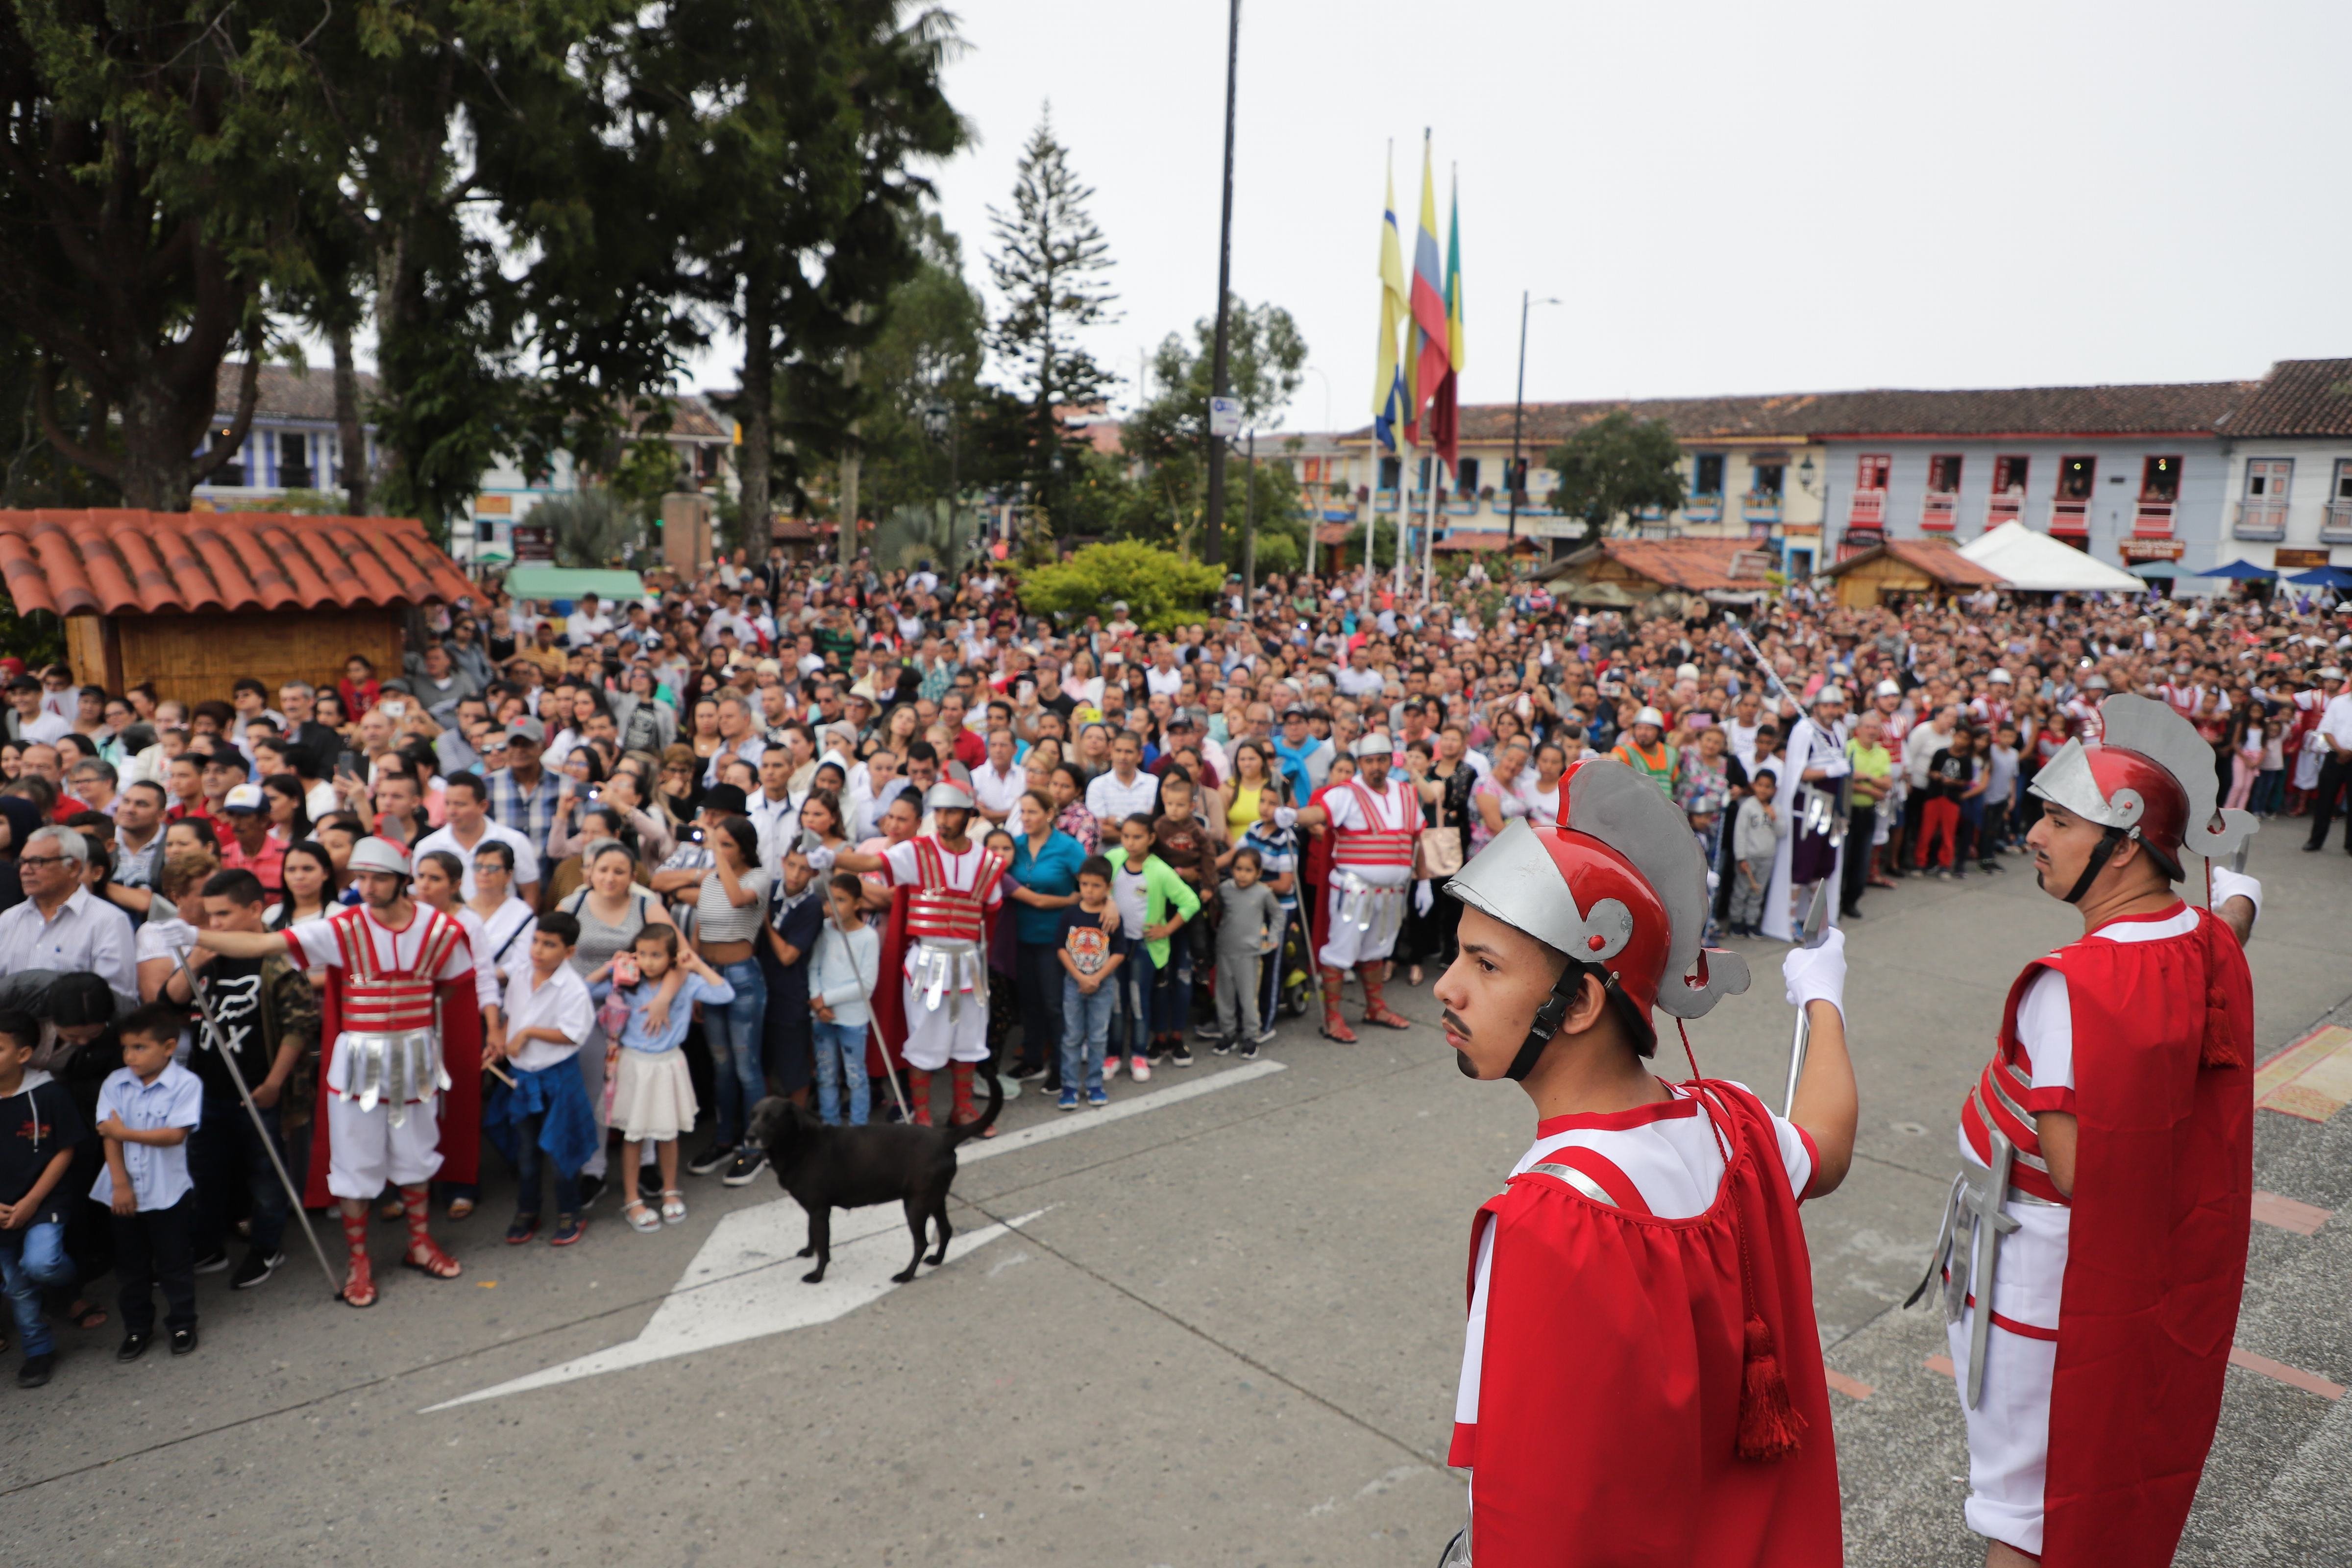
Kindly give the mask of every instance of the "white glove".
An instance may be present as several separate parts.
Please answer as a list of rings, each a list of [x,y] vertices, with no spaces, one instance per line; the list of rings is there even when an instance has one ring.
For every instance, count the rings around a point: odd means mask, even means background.
[[[1813,999],[1826,1001],[1838,1009],[1843,1018],[1843,994],[1847,967],[1844,952],[1845,933],[1842,929],[1831,927],[1819,948],[1794,947],[1785,955],[1782,963],[1786,1001],[1801,1009]]]
[[[2262,886],[2258,879],[2219,865],[2210,868],[2210,908],[2217,913],[2231,897],[2243,897],[2251,902],[2258,919],[2262,902]]]
[[[1430,881],[1425,879],[1416,883],[1414,901],[1417,913],[1425,917],[1430,911],[1433,903],[1433,896]]]
[[[1278,805],[1275,814],[1275,821],[1278,829],[1287,830],[1296,825],[1297,815],[1297,809],[1286,805]]]

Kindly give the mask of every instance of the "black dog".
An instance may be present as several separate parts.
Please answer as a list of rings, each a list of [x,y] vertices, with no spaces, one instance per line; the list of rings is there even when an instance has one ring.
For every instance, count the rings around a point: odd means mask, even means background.
[[[948,1196],[958,1168],[957,1148],[964,1142],[982,1135],[995,1121],[1004,1101],[1002,1082],[990,1071],[985,1113],[962,1126],[923,1127],[902,1124],[829,1127],[806,1108],[774,1096],[758,1101],[751,1120],[750,1134],[766,1152],[780,1184],[807,1210],[808,1243],[798,1256],[816,1258],[816,1268],[802,1278],[808,1283],[821,1282],[830,1259],[830,1210],[901,1201],[914,1241],[914,1257],[894,1281],[908,1282],[924,1258],[928,1222],[936,1221],[939,1241],[929,1260],[935,1268],[943,1261],[952,1230],[947,1213]]]

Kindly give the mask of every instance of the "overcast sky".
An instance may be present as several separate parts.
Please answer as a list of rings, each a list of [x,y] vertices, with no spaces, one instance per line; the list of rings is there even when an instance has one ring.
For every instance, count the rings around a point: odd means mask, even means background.
[[[2221,8],[2162,0],[1992,0],[1921,8],[1830,0],[1700,0],[1607,8],[1537,0],[1450,5],[1244,0],[1232,283],[1240,298],[1280,303],[1298,319],[1314,366],[1285,421],[1292,430],[1360,425],[1370,405],[1384,154],[1393,139],[1399,219],[1411,268],[1424,125],[1433,132],[1442,249],[1449,170],[1458,166],[1467,334],[1465,402],[1511,399],[1521,289],[1561,300],[1529,317],[1528,398],[2254,378],[2275,358],[2352,354],[2352,201],[2346,198],[2343,117],[2352,10],[2343,0],[2249,0]],[[937,173],[941,208],[984,292],[989,206],[1005,205],[1020,150],[1047,100],[1113,253],[1121,318],[1095,334],[1096,352],[1132,386],[1139,352],[1209,312],[1214,304],[1226,9],[1218,0],[963,0],[954,6],[967,47],[947,79],[978,142]],[[701,384],[732,385],[734,369],[707,359]]]

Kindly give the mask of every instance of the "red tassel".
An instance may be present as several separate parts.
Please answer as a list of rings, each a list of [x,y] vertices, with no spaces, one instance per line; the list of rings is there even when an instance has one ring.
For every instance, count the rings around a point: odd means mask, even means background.
[[[1796,1453],[1806,1423],[1790,1400],[1785,1376],[1778,1362],[1771,1331],[1760,1316],[1750,1314],[1745,1322],[1745,1347],[1737,1452],[1742,1459],[1770,1462]]]
[[[2226,930],[2221,920],[2209,918],[2207,921],[2207,982],[2205,991],[2205,1026],[2199,1065],[2204,1068],[2241,1068],[2249,1065],[2243,1047],[2235,1037],[2221,977],[2220,933]]]

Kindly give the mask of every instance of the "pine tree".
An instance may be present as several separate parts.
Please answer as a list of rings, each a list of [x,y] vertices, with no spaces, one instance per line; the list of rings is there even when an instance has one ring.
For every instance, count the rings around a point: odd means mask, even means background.
[[[1026,408],[1024,487],[1033,509],[1049,526],[1069,481],[1062,450],[1067,431],[1062,411],[1085,409],[1104,400],[1115,380],[1076,341],[1080,331],[1118,318],[1110,307],[1117,297],[1100,275],[1112,266],[1107,241],[1086,208],[1095,191],[1081,183],[1070,166],[1067,150],[1052,133],[1048,109],[1022,153],[1010,213],[989,209],[998,251],[988,259],[991,278],[1004,301],[1004,311],[991,329],[988,342]]]

